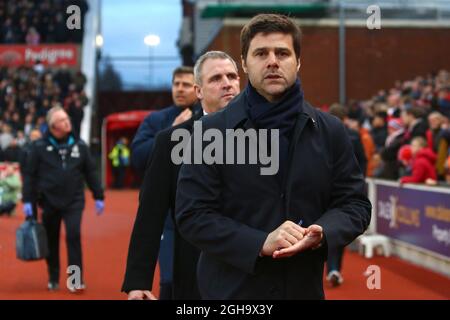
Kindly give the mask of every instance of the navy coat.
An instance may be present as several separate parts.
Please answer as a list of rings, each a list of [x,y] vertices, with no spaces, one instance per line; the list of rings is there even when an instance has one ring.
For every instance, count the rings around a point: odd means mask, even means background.
[[[239,164],[183,164],[179,174],[176,203],[176,221],[181,235],[201,250],[197,272],[200,293],[204,299],[323,299],[323,268],[327,255],[327,250],[345,246],[365,231],[369,224],[371,215],[371,205],[364,192],[364,178],[355,158],[351,143],[345,128],[337,118],[316,109],[304,101],[291,138],[287,173],[281,180],[274,176],[260,175],[261,165]],[[288,258],[276,259],[258,256],[268,235],[286,220],[297,222],[302,220],[305,227],[314,224],[322,225],[324,233],[324,245],[316,250],[308,250]],[[225,135],[225,129],[248,128],[254,127],[245,110],[246,98],[245,93],[241,93],[223,110],[202,118],[203,131],[215,127]],[[194,129],[193,140],[196,134]]]
[[[131,162],[134,168],[138,169],[139,171],[144,172],[146,167],[147,160],[149,159],[152,152],[155,138],[158,132],[171,126],[176,117],[182,112],[182,108],[173,105],[162,110],[149,114],[143,121],[139,127],[133,140],[131,146]]]

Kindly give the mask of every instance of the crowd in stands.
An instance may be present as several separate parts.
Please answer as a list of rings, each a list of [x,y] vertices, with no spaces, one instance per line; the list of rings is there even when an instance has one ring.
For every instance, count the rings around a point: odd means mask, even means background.
[[[84,20],[84,16],[88,9],[87,0],[3,0],[0,3],[0,44],[27,44],[32,45],[46,43],[81,43],[82,41],[84,28],[69,30],[66,24],[67,20],[70,15],[66,12],[69,5],[76,5],[80,8],[81,18],[81,24]]]
[[[79,136],[81,123],[84,115],[83,107],[89,102],[84,90],[87,78],[79,71],[73,71],[64,65],[56,68],[47,68],[38,60],[34,66],[9,67],[0,67],[0,214],[13,214],[17,197],[17,193],[20,188],[17,183],[19,170],[23,165],[31,142],[41,137],[47,132],[46,117],[47,111],[53,106],[62,106],[68,113],[72,121],[74,135]],[[0,45],[12,45],[25,44],[30,45],[68,43],[82,43],[84,17],[88,9],[88,2],[84,0],[1,0],[0,5]],[[68,6],[76,5],[80,10],[81,28],[70,30],[67,26],[67,21],[75,11],[67,12]]]
[[[397,81],[391,90],[381,90],[371,99],[364,101],[351,101],[348,106],[343,106],[346,116],[344,122],[348,127],[359,133],[367,161],[366,176],[392,180],[397,180],[401,183],[420,183],[450,185],[450,159],[449,155],[450,139],[450,75],[448,71],[441,70],[436,74],[431,74],[408,81]]]
[[[39,63],[32,67],[0,68],[0,161],[18,162],[20,157],[20,150],[29,140],[33,129],[39,130],[43,135],[47,130],[45,115],[50,108],[58,105],[63,107],[71,117],[75,136],[79,136],[81,123],[84,113],[83,109],[88,101],[84,89],[86,78],[80,71],[74,72],[64,66],[55,70],[43,68]]]

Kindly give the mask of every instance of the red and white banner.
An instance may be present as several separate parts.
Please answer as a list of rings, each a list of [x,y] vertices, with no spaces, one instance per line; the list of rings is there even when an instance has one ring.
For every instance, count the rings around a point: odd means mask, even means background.
[[[65,64],[69,66],[78,66],[78,45],[70,44],[59,44],[57,45],[0,45],[0,66],[12,66],[31,65],[35,64],[38,60],[46,66],[53,66]]]

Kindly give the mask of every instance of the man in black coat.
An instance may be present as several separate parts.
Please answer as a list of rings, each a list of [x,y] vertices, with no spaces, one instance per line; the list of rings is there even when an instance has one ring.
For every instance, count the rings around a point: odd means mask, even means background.
[[[192,108],[197,100],[194,88],[194,76],[192,67],[183,66],[175,69],[172,74],[172,86],[171,91],[174,104],[159,111],[153,112],[145,118],[139,127],[133,140],[131,146],[131,163],[134,168],[143,174],[148,160],[152,155],[155,138],[158,133],[166,128],[173,127],[191,118],[192,114]],[[174,221],[169,215],[165,223],[164,234],[161,240],[159,261],[160,263],[160,298],[166,300],[172,296],[172,279],[173,259],[172,250],[174,227]]]
[[[359,133],[359,132],[349,128],[346,124],[348,120],[348,110],[345,106],[338,104],[334,104],[329,108],[329,113],[337,117],[346,127],[347,133],[350,139],[355,157],[364,176],[367,168],[367,161],[366,157]],[[342,284],[344,280],[341,273],[342,265],[342,261],[344,253],[344,247],[334,249],[332,250],[328,250],[327,271],[327,280],[334,286],[338,286]]]
[[[50,130],[43,138],[32,143],[23,173],[24,173],[23,198],[25,215],[29,217],[33,215],[33,204],[37,202],[43,210],[43,223],[47,233],[49,252],[47,263],[49,276],[48,289],[52,291],[59,289],[60,268],[59,249],[61,222],[64,221],[66,233],[66,239],[68,254],[68,265],[79,267],[80,283],[72,284],[68,288],[72,293],[85,288],[82,275],[83,268],[82,259],[81,237],[80,233],[82,213],[85,205],[85,180],[91,190],[94,198],[97,214],[102,214],[104,207],[104,193],[97,175],[94,161],[91,156],[89,149],[85,142],[74,137],[70,120],[66,112],[60,107],[54,107],[47,112],[47,122]]]
[[[323,299],[323,269],[328,249],[345,246],[365,231],[370,221],[371,205],[364,193],[364,178],[353,154],[352,147],[344,126],[339,120],[312,107],[303,98],[303,92],[297,75],[300,65],[300,29],[288,17],[264,13],[255,17],[241,31],[242,66],[250,79],[246,89],[223,110],[201,120],[203,133],[210,129],[220,132],[224,139],[247,132],[249,136],[243,148],[239,143],[237,149],[216,150],[216,161],[205,165],[197,145],[210,147],[195,129],[191,138],[194,164],[188,158],[183,164],[179,174],[176,202],[176,222],[182,236],[201,250],[198,266],[198,284],[202,299]],[[256,145],[259,149],[259,160],[256,164],[246,160],[253,157]],[[269,129],[271,136],[269,145],[267,132],[259,129]],[[266,156],[269,152],[273,153],[267,162]],[[236,163],[236,156],[245,162]]]
[[[155,299],[155,296],[151,293],[152,283],[158,255],[160,239],[165,218],[169,211],[174,212],[178,173],[181,164],[175,164],[172,155],[172,151],[177,142],[172,140],[173,134],[178,132],[190,134],[194,122],[206,113],[213,113],[225,107],[231,99],[240,92],[237,64],[225,53],[211,50],[199,58],[194,68],[196,92],[202,107],[194,108],[192,118],[181,124],[161,132],[156,137],[153,149],[152,155],[149,159],[140,193],[140,201],[137,215],[131,238],[127,263],[127,268],[122,290],[128,293],[129,299]],[[196,267],[199,254],[199,250],[181,238],[175,227],[174,242],[173,299],[199,299],[196,277]]]
[[[420,136],[426,139],[426,131],[428,130],[428,126],[427,122],[423,119],[424,111],[418,107],[411,107],[401,112],[401,116],[405,127],[405,134],[403,135],[402,144],[409,144],[413,138]]]

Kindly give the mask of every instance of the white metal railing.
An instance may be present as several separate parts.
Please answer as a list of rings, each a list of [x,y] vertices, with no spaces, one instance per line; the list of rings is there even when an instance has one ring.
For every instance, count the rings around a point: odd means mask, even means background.
[[[86,14],[83,28],[84,28],[83,44],[82,51],[82,59],[81,70],[85,75],[87,80],[85,90],[87,96],[89,100],[88,105],[84,107],[84,115],[81,127],[80,137],[88,144],[90,144],[90,139],[92,115],[92,109],[95,102],[96,87],[96,70],[97,58],[96,37],[100,32],[100,24],[101,20],[100,13],[101,0],[88,0],[89,8]]]

